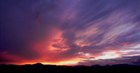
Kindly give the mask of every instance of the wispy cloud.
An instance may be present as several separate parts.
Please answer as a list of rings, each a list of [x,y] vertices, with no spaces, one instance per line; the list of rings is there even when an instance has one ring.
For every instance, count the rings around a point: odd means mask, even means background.
[[[140,46],[139,48],[140,40],[140,29],[139,20],[140,16],[139,5],[140,5],[139,0],[82,0],[43,0],[37,1],[27,0],[21,1],[13,0],[15,1],[8,0],[6,1],[2,0],[0,3],[0,18],[1,23],[0,36],[0,53],[6,52],[11,55],[23,59],[28,62],[39,62],[53,64],[75,64],[83,62],[83,61],[87,63],[96,64],[90,61],[96,61],[102,64],[107,64],[106,59],[110,59],[117,60],[120,58],[119,63],[126,63],[122,59],[126,57],[140,56],[139,52]],[[8,57],[0,56],[0,59],[7,59]],[[9,56],[9,61],[12,60]],[[17,63],[21,62],[19,59]],[[1,60],[0,63],[4,63]],[[127,64],[131,62],[126,62]],[[103,59],[105,60],[98,60]],[[105,62],[102,61],[106,60]]]

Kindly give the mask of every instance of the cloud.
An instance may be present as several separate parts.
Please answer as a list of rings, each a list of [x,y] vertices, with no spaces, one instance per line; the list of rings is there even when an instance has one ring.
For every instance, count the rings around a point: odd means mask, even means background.
[[[139,65],[140,60],[139,56],[135,56],[131,57],[126,57],[114,59],[106,59],[92,60],[86,60],[82,62],[78,62],[80,63],[77,65],[85,65],[89,66],[94,65],[110,65],[123,64],[128,64],[135,65]]]
[[[16,0],[12,1],[8,0],[2,0],[0,3],[1,10],[0,15],[1,26],[0,33],[0,52],[6,52],[12,56],[17,56],[27,61],[32,62],[38,62],[56,64],[77,63],[85,61],[91,64],[96,64],[90,62],[89,59],[102,58],[109,55],[104,52],[112,54],[118,58],[118,56],[123,58],[129,55],[134,56],[139,56],[138,53],[140,41],[139,35],[139,13],[138,9],[139,4],[138,0],[109,0],[71,0],[34,0],[36,1],[28,0],[20,1]],[[14,60],[9,57],[5,57],[4,54],[0,59],[8,59],[8,62]],[[115,53],[111,53],[107,51],[115,51]],[[100,62],[98,59],[97,62]]]

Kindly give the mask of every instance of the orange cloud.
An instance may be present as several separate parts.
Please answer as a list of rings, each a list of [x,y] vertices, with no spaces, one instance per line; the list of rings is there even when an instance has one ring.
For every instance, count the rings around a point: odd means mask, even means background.
[[[45,64],[51,64],[62,65],[75,64],[79,62],[80,60],[81,59],[74,55],[67,56],[69,57],[64,57],[63,53],[64,53],[70,49],[70,48],[65,45],[65,40],[66,39],[62,38],[62,34],[63,32],[59,29],[56,28],[54,29],[51,31],[50,31],[52,34],[48,40],[48,38],[43,40],[37,41],[31,46],[32,50],[34,50],[38,56],[39,57],[35,59],[28,62],[23,62],[22,64],[28,63],[32,63],[30,64],[38,62]]]

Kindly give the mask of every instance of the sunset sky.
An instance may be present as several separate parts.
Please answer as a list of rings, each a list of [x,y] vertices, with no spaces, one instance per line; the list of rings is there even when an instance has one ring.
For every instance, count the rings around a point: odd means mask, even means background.
[[[63,65],[93,65],[97,64],[101,65],[128,64],[140,64],[140,0],[0,0],[0,64],[15,64],[19,65],[28,64],[40,63],[44,64]]]

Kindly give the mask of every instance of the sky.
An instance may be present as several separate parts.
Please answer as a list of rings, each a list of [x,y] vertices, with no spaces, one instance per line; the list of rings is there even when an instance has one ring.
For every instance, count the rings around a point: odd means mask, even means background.
[[[127,64],[131,64],[140,65],[140,0],[0,0],[0,64],[15,64],[19,65],[28,64],[40,63],[44,64],[63,65],[93,65],[97,64],[102,65]]]

